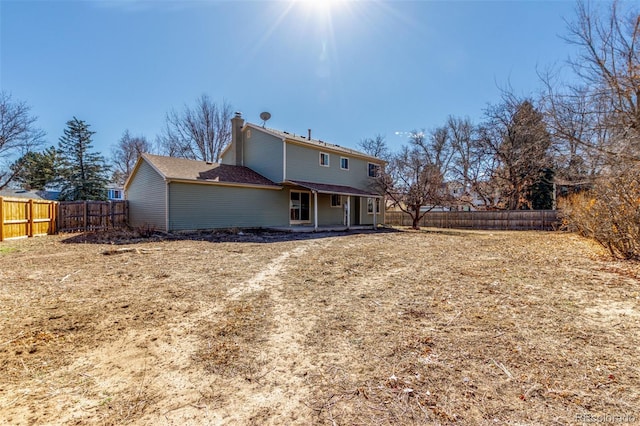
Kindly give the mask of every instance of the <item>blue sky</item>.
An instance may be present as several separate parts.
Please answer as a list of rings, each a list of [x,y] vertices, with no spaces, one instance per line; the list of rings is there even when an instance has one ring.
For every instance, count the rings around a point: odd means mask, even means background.
[[[566,21],[574,18],[574,1],[331,1],[182,1],[156,0],[66,1],[0,0],[0,87],[17,99],[27,102],[38,117],[38,125],[47,132],[47,144],[56,146],[67,121],[75,116],[92,125],[95,149],[108,156],[125,129],[154,141],[163,126],[165,113],[172,108],[179,109],[204,93],[219,102],[225,99],[250,122],[259,123],[262,110],[273,115],[267,126],[303,135],[310,127],[315,138],[353,148],[363,138],[383,134],[393,149],[407,141],[396,133],[442,125],[448,115],[467,116],[478,122],[487,103],[499,101],[499,87],[510,85],[518,94],[529,95],[540,88],[535,70],[562,64],[574,50],[559,37],[566,34]]]

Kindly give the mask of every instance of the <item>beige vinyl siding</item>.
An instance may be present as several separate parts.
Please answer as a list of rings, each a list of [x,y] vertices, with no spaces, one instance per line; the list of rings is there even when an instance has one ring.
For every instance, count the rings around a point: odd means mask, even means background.
[[[220,158],[219,163],[221,164],[236,165],[235,160],[235,151],[234,142],[232,142],[229,147],[225,149]]]
[[[373,225],[373,214],[368,214],[368,205],[367,203],[368,197],[360,197],[360,210],[359,214],[360,218],[360,224],[365,225]],[[380,212],[376,214],[376,220],[377,224],[384,224],[384,203],[383,199],[380,199]]]
[[[166,230],[165,212],[166,208],[166,185],[163,178],[143,159],[138,167],[127,188],[126,195],[129,205],[129,224],[133,227],[149,227],[161,230]]]
[[[326,194],[318,194],[318,223],[320,226],[331,225],[342,225],[344,220],[343,218],[344,212],[343,207],[330,207],[330,195]],[[346,197],[343,197],[344,202],[346,202]]]
[[[263,189],[229,186],[177,183],[173,182],[169,186],[170,230],[188,230],[243,227],[289,226],[289,208],[288,191],[282,190]]]
[[[245,144],[244,155],[244,166],[248,167],[265,177],[275,182],[283,182],[283,141],[275,136],[251,129],[247,129],[244,133]]]
[[[330,150],[314,149],[291,143],[287,143],[287,180],[295,180],[340,185],[349,186],[363,190],[370,190],[369,186],[373,181],[368,175],[368,161],[358,158],[339,153],[331,152]],[[328,167],[320,165],[319,157],[321,151],[330,154],[330,162]],[[349,158],[349,169],[345,170],[341,169],[340,162],[341,157]]]

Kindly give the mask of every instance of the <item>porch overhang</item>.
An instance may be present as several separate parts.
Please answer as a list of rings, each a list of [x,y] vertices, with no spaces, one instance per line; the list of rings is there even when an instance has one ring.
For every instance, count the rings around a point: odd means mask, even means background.
[[[281,183],[284,185],[288,185],[301,187],[317,193],[325,194],[364,197],[375,198],[383,198],[380,194],[365,191],[348,186],[327,184],[293,180],[288,180]]]
[[[314,199],[313,203],[314,209],[314,223],[313,227],[316,232],[318,229],[318,194],[324,194],[346,196],[345,212],[346,224],[346,229],[350,229],[351,196],[360,197],[365,197],[373,199],[381,199],[384,197],[379,194],[362,190],[349,186],[328,184],[312,182],[292,180],[286,180],[280,184],[285,185],[303,188],[312,192]],[[374,206],[373,213],[373,228],[377,228],[377,216],[376,209]]]

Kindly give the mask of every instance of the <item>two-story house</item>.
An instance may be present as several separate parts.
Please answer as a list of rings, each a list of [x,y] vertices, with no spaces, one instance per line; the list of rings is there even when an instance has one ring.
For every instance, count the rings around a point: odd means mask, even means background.
[[[244,122],[239,113],[232,120],[232,141],[222,154],[220,164],[146,154],[141,156],[125,186],[126,198],[129,202],[129,220],[131,225],[171,231],[224,228],[296,228],[315,229],[340,226],[348,228],[367,225],[374,226],[383,222],[382,196],[373,190],[374,179],[385,161],[354,150],[312,139],[310,133],[306,137],[275,130]]]

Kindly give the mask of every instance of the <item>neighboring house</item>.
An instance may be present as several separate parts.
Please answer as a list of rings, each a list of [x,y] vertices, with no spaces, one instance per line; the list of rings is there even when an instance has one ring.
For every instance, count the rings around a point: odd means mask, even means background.
[[[124,187],[129,206],[129,223],[135,227],[147,227],[169,231],[226,228],[276,228],[305,226],[317,229],[322,226],[373,226],[383,222],[382,197],[371,189],[379,169],[384,166],[384,161],[354,150],[244,122],[239,113],[232,120],[232,143],[223,151],[220,164],[169,157],[142,154]]]
[[[0,191],[0,196],[4,197],[13,198],[23,198],[44,200],[57,201],[60,191],[44,190],[35,190],[13,189],[4,189]]]
[[[116,184],[109,184],[107,187],[107,196],[108,200],[113,201],[119,201],[124,200],[124,189],[120,186]]]

